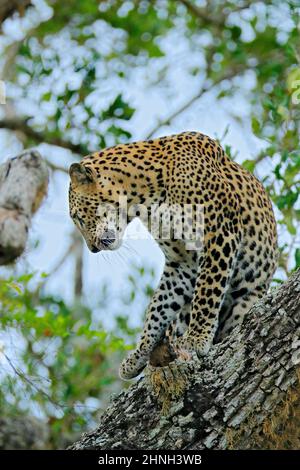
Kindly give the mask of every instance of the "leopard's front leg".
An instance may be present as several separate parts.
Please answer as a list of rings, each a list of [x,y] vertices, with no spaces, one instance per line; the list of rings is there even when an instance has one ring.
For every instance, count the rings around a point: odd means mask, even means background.
[[[171,262],[167,262],[161,279],[157,289],[146,312],[146,318],[142,334],[135,351],[130,354],[121,364],[119,373],[122,379],[131,379],[139,374],[143,369],[147,363],[151,352],[161,339],[170,323],[178,313],[188,299],[192,297],[193,288],[190,280],[182,275],[182,267],[177,263]]]
[[[226,257],[224,257],[223,250],[224,248],[218,245],[218,239],[217,235],[211,239],[206,247],[204,259],[203,263],[200,268],[197,278],[191,306],[190,319],[188,327],[184,333],[180,338],[176,339],[174,347],[182,357],[188,352],[196,352],[199,357],[206,355],[212,344],[218,325],[219,312],[225,297],[230,281],[234,266],[237,251],[240,241],[240,234],[228,234],[228,238],[226,242]]]

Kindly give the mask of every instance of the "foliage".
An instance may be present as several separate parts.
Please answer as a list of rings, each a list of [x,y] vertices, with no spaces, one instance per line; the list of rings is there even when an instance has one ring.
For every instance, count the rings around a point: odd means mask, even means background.
[[[109,393],[118,391],[122,385],[117,379],[120,360],[134,345],[137,329],[132,327],[124,315],[115,312],[115,323],[110,331],[104,331],[100,321],[93,318],[91,309],[81,304],[67,305],[63,300],[43,294],[44,278],[37,280],[35,276],[26,274],[16,279],[1,280],[0,284],[1,336],[0,361],[3,367],[1,376],[0,405],[1,414],[34,414],[47,421],[50,428],[50,443],[54,448],[65,446],[67,441],[86,428],[94,423],[98,413],[106,407]],[[134,306],[134,291],[130,286],[142,286],[146,302],[151,292],[153,277],[150,271],[135,267],[129,275],[129,296],[127,302],[130,309]],[[109,306],[99,298],[104,316]],[[122,308],[123,298],[118,308]]]

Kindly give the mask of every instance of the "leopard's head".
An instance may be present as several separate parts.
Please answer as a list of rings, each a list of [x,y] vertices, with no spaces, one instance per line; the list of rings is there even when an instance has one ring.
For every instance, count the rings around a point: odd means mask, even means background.
[[[82,163],[75,163],[70,166],[69,172],[71,180],[69,190],[69,205],[70,215],[75,224],[82,234],[91,252],[96,253],[103,250],[115,250],[121,245],[122,237],[125,227],[120,227],[120,223],[118,211],[120,190],[119,191],[116,184],[107,173],[104,178],[96,172],[92,167]]]

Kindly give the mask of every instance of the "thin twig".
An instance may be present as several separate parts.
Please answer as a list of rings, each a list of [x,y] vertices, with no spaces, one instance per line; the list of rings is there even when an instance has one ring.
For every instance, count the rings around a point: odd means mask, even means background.
[[[219,27],[224,27],[225,22],[225,18],[224,17],[220,18],[220,17],[216,15],[212,16],[208,14],[207,8],[201,8],[192,3],[188,0],[179,0],[187,9],[187,10],[199,19],[206,24],[210,24],[215,25]]]
[[[46,159],[46,162],[50,169],[54,171],[60,171],[66,173],[68,173],[68,169],[59,165],[53,163]]]
[[[73,414],[74,412],[73,408],[80,408],[90,410],[98,410],[98,407],[94,407],[86,405],[67,405],[61,404],[53,400],[51,396],[46,392],[42,389],[40,388],[21,371],[16,367],[8,356],[4,353],[2,353],[5,358],[12,369],[19,378],[27,383],[39,393],[46,397],[47,399],[51,403],[55,406],[63,410],[63,409],[68,408]]]
[[[54,274],[59,270],[68,258],[75,247],[75,242],[73,241],[69,247],[67,249],[56,265],[54,267],[48,274],[47,272],[47,278],[51,277]]]
[[[217,26],[219,28],[223,28],[226,23],[226,16],[222,11],[214,12],[209,12],[207,7],[201,8],[194,4],[188,0],[177,0],[183,4],[192,15],[199,19],[203,23]],[[246,9],[251,7],[255,2],[250,0],[239,6],[235,6],[232,11],[235,13],[240,12]],[[264,0],[266,1],[263,3],[270,4],[270,0]]]
[[[21,371],[15,366],[11,360],[6,354],[7,353],[2,353],[5,358],[10,366],[17,376],[27,383],[39,393],[45,396],[49,401],[50,402],[57,407],[62,408],[65,406],[54,401],[50,395],[42,389],[40,388],[31,380]]]
[[[157,124],[149,131],[145,138],[146,140],[151,138],[161,127],[168,124],[175,118],[187,109],[196,101],[202,97],[205,93],[211,91],[215,86],[220,84],[223,80],[228,80],[234,77],[244,70],[243,68],[239,69],[240,68],[236,68],[226,73],[217,80],[213,81],[211,85],[203,86],[201,88],[195,95],[173,112],[167,117],[161,120],[158,120]]]

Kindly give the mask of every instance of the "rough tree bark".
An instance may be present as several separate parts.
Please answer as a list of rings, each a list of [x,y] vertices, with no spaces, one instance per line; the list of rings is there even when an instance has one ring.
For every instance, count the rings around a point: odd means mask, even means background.
[[[192,361],[186,371],[188,384],[182,394],[172,400],[167,412],[162,413],[162,404],[155,394],[149,380],[156,371],[153,371],[114,399],[111,405],[102,416],[98,428],[91,432],[84,434],[79,441],[73,444],[69,449],[184,449],[273,448],[299,448],[300,400],[299,372],[300,356],[300,271],[297,271],[285,285],[267,295],[251,309],[244,322],[242,329],[221,343],[214,346],[204,361]],[[170,378],[170,368],[163,368]]]
[[[26,246],[28,231],[32,215],[34,214],[39,207],[47,191],[48,179],[48,171],[47,166],[37,151],[26,151],[20,155],[5,162],[0,168],[0,265],[7,264],[13,261],[22,254]]]

